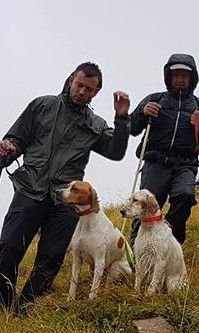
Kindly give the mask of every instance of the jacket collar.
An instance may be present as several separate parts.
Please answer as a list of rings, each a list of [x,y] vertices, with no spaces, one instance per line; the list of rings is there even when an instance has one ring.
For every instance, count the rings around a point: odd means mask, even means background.
[[[70,97],[69,91],[66,92],[62,94],[61,95],[62,100],[64,105],[66,108],[70,108],[72,111],[82,115],[85,114],[85,113],[88,108],[89,107],[85,104],[86,105],[82,105],[80,106],[75,104]]]

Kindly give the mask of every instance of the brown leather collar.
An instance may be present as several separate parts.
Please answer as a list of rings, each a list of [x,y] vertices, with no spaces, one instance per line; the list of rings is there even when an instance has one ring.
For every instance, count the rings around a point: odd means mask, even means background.
[[[83,211],[79,211],[78,214],[80,216],[84,216],[89,214],[93,212],[91,208],[86,209],[88,210]]]

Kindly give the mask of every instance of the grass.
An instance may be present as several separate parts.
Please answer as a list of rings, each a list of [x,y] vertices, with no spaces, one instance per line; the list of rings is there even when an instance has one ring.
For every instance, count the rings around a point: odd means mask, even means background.
[[[6,313],[0,313],[0,333],[55,333],[74,332],[95,333],[99,332],[106,333],[129,333],[137,333],[132,320],[162,315],[174,327],[174,332],[185,333],[199,333],[199,286],[198,282],[199,274],[199,227],[198,223],[199,211],[199,206],[194,206],[187,227],[187,238],[183,247],[185,256],[189,279],[189,285],[187,289],[169,296],[165,294],[148,297],[137,293],[133,290],[134,274],[123,284],[113,284],[108,288],[104,286],[100,288],[99,295],[96,300],[92,301],[87,299],[90,286],[90,280],[87,265],[83,266],[81,277],[81,287],[79,290],[77,300],[72,302],[67,301],[67,294],[69,287],[72,255],[67,253],[64,264],[54,282],[53,289],[51,292],[37,300],[34,308],[27,317],[14,317],[10,314]],[[28,251],[21,265],[18,285],[19,290],[28,276],[33,261],[36,250],[37,239],[36,238]],[[114,224],[121,229],[123,223],[117,206],[108,205],[104,208],[107,214]],[[125,229],[125,235],[128,236],[130,224],[127,223]]]

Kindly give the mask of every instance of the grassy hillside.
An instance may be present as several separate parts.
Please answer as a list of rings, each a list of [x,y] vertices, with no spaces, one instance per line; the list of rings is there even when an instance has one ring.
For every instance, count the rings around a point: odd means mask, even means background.
[[[198,247],[199,241],[199,207],[195,205],[188,223],[187,238],[185,245],[183,246],[189,279],[189,286],[187,290],[168,296],[163,294],[150,297],[138,294],[133,290],[134,276],[129,277],[125,283],[113,284],[109,288],[105,287],[101,287],[98,298],[94,301],[87,300],[90,283],[90,279],[87,266],[83,266],[81,277],[81,286],[78,292],[78,299],[74,302],[67,302],[67,294],[69,287],[71,264],[71,253],[67,253],[64,264],[54,283],[53,290],[48,294],[38,300],[34,309],[27,317],[14,317],[9,314],[4,313],[0,313],[0,333],[38,333],[59,333],[82,332],[87,333],[100,332],[105,333],[118,332],[133,333],[137,331],[133,326],[133,320],[136,319],[161,315],[167,319],[175,328],[175,332],[184,332],[195,333],[199,332],[199,263],[199,251]],[[20,275],[18,283],[19,290],[30,272],[36,249],[36,238],[20,266]],[[121,228],[122,224],[122,220],[117,207],[109,206],[104,208],[107,214],[115,225]],[[125,230],[126,235],[128,235],[129,225],[127,224]]]

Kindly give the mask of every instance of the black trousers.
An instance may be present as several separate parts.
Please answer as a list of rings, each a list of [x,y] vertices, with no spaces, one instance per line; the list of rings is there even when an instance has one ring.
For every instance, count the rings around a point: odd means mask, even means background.
[[[171,226],[173,234],[178,241],[182,244],[185,240],[186,232],[186,222],[190,215],[192,206],[196,204],[195,195],[195,182],[197,171],[197,167],[189,164],[182,164],[178,163],[171,166],[158,163],[152,163],[146,161],[142,169],[140,189],[147,189],[155,195],[161,209],[164,205],[169,195],[169,201],[170,207],[165,217]],[[132,247],[139,228],[140,221],[137,219],[133,221],[130,239],[130,244]]]
[[[35,297],[43,295],[51,286],[54,278],[58,272],[63,262],[66,250],[69,244],[76,227],[79,217],[73,207],[54,204],[50,197],[46,197],[43,201],[37,201],[27,197],[18,192],[16,192],[7,214],[3,225],[0,243],[0,269],[1,277],[4,276],[10,280],[13,286],[17,285],[18,267],[24,256],[31,242],[40,228],[40,239],[38,243],[37,253],[32,271],[21,293],[19,303],[28,302],[32,302]],[[8,296],[5,290],[5,284],[0,282],[0,291],[1,299],[6,294],[6,298],[1,300],[4,306],[9,307],[8,300],[12,299]]]

